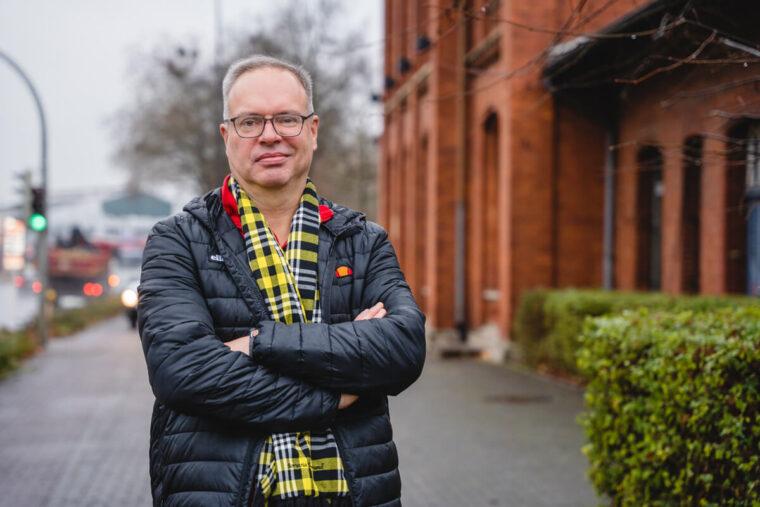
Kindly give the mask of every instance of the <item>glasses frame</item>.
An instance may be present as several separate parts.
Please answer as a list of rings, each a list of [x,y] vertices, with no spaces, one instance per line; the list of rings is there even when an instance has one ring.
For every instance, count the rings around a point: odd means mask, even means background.
[[[239,137],[247,139],[259,138],[265,131],[267,122],[271,122],[273,129],[278,136],[283,137],[298,137],[302,132],[305,121],[315,115],[315,111],[307,115],[303,115],[296,113],[281,113],[273,115],[259,115],[251,113],[244,113],[235,117],[224,119],[225,122],[230,122],[233,126],[233,128]],[[260,133],[255,136],[242,136],[237,129],[236,120],[246,116],[259,116],[265,119]],[[274,118],[281,115],[296,116],[301,118],[301,124],[298,133],[285,135],[279,132],[274,122]]]

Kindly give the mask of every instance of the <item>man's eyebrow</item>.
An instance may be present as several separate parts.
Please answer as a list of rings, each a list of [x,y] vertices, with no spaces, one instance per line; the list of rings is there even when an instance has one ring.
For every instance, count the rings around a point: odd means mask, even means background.
[[[263,114],[258,112],[248,111],[244,111],[234,116],[238,117],[250,115],[265,116],[267,116]],[[274,113],[275,114],[295,114],[299,115],[303,114],[298,110],[294,109],[291,109],[287,110],[282,110],[278,112]]]

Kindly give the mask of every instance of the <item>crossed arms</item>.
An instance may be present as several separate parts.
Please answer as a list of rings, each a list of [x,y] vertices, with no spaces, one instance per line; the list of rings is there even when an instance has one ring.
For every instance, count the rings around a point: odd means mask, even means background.
[[[374,235],[361,308],[369,309],[382,301],[386,313],[383,317],[336,324],[306,324],[288,325],[270,321],[260,322],[259,332],[247,355],[234,350],[215,335],[213,320],[198,281],[189,241],[175,224],[163,222],[156,226],[146,245],[140,286],[139,327],[151,385],[158,400],[176,410],[200,416],[211,417],[266,431],[293,431],[328,425],[337,412],[342,393],[363,394],[397,394],[414,382],[421,372],[425,357],[424,320],[401,273],[394,251],[383,230]]]

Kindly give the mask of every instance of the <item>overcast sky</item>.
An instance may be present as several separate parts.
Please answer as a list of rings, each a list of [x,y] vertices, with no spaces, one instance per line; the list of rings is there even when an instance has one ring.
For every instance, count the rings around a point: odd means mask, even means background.
[[[132,55],[155,47],[163,41],[195,39],[208,56],[214,52],[214,0],[132,0],[128,2],[93,0],[0,0],[0,50],[14,59],[25,71],[37,87],[47,114],[49,142],[49,182],[53,196],[79,188],[105,192],[119,189],[126,178],[123,169],[114,166],[112,159],[113,146],[110,132],[104,125],[107,118],[129,100],[133,92],[129,64]],[[22,82],[4,61],[0,61],[0,196],[0,209],[16,201],[14,173],[30,167],[39,178],[39,126],[33,100]],[[224,28],[234,33],[249,26],[254,30],[279,3],[268,0],[221,0]],[[345,27],[361,26],[368,42],[378,42],[382,36],[382,0],[355,2],[346,0]],[[381,44],[367,47],[367,58],[379,59]]]

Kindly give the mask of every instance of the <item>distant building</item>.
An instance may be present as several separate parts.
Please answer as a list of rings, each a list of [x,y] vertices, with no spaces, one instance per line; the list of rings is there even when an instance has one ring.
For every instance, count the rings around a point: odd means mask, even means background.
[[[116,217],[137,216],[141,216],[150,217],[155,219],[167,217],[171,214],[171,206],[169,202],[154,196],[140,192],[129,192],[122,196],[104,201],[102,205],[104,211],[107,215]]]
[[[118,247],[120,253],[135,260],[139,258],[146,239],[153,225],[162,218],[169,216],[172,212],[172,205],[167,201],[153,195],[141,192],[125,192],[99,198],[89,195],[85,198],[73,196],[58,200],[61,202],[54,208],[51,232],[54,238],[66,238],[74,227],[78,227],[90,241],[109,243]]]
[[[719,2],[683,1],[590,0],[586,2],[476,0],[467,2],[386,0],[385,123],[379,181],[380,216],[399,252],[400,262],[433,330],[443,334],[458,329],[473,341],[485,336],[507,339],[520,293],[534,287],[599,287],[716,293],[749,291],[748,264],[755,243],[746,218],[752,184],[747,178],[760,106],[757,43],[758,10],[748,1]],[[716,27],[716,36],[706,41],[711,32],[681,18]],[[707,44],[689,65],[676,63],[699,49]]]

